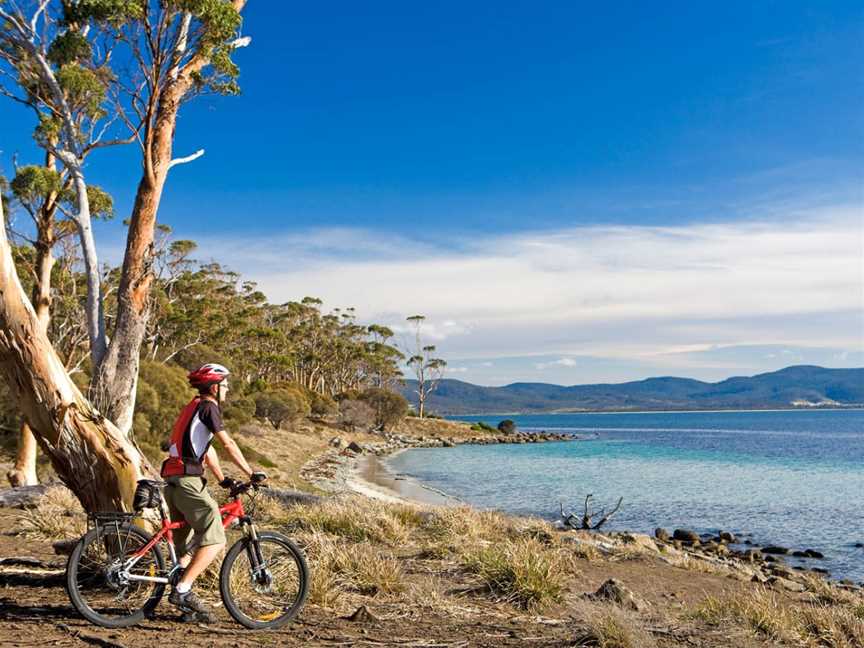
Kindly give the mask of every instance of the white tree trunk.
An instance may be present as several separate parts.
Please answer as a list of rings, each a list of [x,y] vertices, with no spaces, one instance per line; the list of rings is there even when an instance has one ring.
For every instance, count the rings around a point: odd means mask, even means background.
[[[32,428],[39,442],[61,479],[78,497],[87,511],[130,509],[136,481],[153,472],[144,455],[112,423],[99,414],[82,395],[70,378],[39,323],[37,316],[19,281],[5,231],[2,202],[0,198],[0,371],[13,391],[24,419]]]

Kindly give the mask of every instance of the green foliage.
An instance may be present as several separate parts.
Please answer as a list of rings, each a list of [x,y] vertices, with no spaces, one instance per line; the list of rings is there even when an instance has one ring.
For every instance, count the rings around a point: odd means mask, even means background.
[[[186,371],[175,365],[170,365],[146,360],[141,363],[136,394],[136,411],[133,423],[135,437],[146,449],[157,452],[163,441],[169,438],[174,422],[182,409],[194,395],[186,379]]]
[[[68,25],[83,24],[89,21],[104,22],[117,27],[127,21],[139,19],[143,16],[145,2],[141,0],[80,0],[76,2],[64,2],[64,22]]]
[[[254,418],[256,411],[256,406],[255,399],[250,396],[240,395],[239,396],[233,388],[227,401],[223,406],[223,412],[225,420],[235,429],[249,422]]]
[[[497,428],[501,433],[509,435],[516,433],[516,425],[514,421],[509,419],[506,419],[499,422]]]
[[[87,194],[92,217],[106,220],[111,219],[114,215],[114,210],[113,199],[109,194],[99,187],[91,184],[87,185]]]
[[[483,432],[491,432],[493,433],[497,431],[496,428],[482,421],[478,421],[471,425],[471,429],[476,431]]]
[[[346,399],[339,402],[339,417],[340,421],[345,428],[352,431],[356,429],[370,429],[375,422],[375,410],[365,402],[358,400]]]
[[[57,171],[40,165],[27,165],[17,169],[16,174],[11,183],[11,190],[16,199],[23,203],[36,203],[45,199],[48,194],[61,192],[62,184],[60,175]]]
[[[278,389],[260,394],[255,398],[256,416],[267,420],[276,428],[281,427],[282,423],[295,420],[310,415],[310,404],[300,389],[288,389]]]
[[[59,84],[64,91],[67,103],[73,111],[81,111],[91,118],[97,118],[103,115],[102,104],[106,95],[106,87],[103,79],[95,72],[76,63],[69,63],[61,67],[56,76]]]
[[[374,412],[374,420],[375,426],[381,429],[391,428],[404,419],[408,410],[408,402],[402,395],[385,389],[373,388],[366,389],[360,396],[360,400],[370,406]]]
[[[78,30],[68,30],[57,37],[51,44],[48,51],[48,57],[51,62],[58,66],[63,66],[71,63],[89,59],[92,53],[90,45],[85,36]]]
[[[57,116],[39,113],[39,122],[34,131],[34,139],[39,146],[46,148],[56,143],[59,139],[62,126],[62,122]]]
[[[313,391],[310,399],[310,406],[311,414],[315,416],[326,416],[334,414],[338,411],[338,406],[335,400],[327,394],[320,394]]]

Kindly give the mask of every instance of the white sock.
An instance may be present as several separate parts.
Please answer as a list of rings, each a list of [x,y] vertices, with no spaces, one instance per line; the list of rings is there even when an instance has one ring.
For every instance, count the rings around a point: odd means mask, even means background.
[[[177,583],[176,590],[179,594],[183,594],[189,592],[191,589],[191,584],[189,584],[181,582],[181,583]]]

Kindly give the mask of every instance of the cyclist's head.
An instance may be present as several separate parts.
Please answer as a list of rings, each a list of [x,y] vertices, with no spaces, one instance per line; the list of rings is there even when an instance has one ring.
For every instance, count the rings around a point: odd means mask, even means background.
[[[228,387],[227,379],[230,374],[229,370],[225,367],[216,363],[209,363],[189,373],[188,378],[191,386],[199,391],[199,394],[212,396],[216,398],[220,401],[224,400]]]

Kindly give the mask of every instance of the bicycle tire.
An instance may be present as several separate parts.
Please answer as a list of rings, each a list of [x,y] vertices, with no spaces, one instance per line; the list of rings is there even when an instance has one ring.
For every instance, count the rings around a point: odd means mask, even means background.
[[[122,533],[128,538],[134,537],[143,547],[152,537],[134,525],[108,525],[92,529],[81,538],[68,559],[66,571],[66,590],[71,602],[77,611],[87,620],[97,625],[108,628],[121,628],[131,626],[141,622],[156,608],[164,593],[165,583],[141,583],[140,587],[147,588],[152,586],[152,592],[141,606],[136,606],[129,614],[107,615],[94,608],[82,592],[78,581],[84,570],[82,566],[87,550],[96,546],[92,543],[108,539],[110,534],[116,534],[119,543]],[[163,555],[156,544],[148,551],[159,573],[164,573],[165,564]],[[107,580],[102,573],[93,576],[94,582],[104,578],[107,587]],[[108,564],[103,566],[107,570]]]
[[[246,556],[247,548],[251,549],[252,538],[242,538],[233,544],[227,553],[220,571],[220,593],[226,609],[237,622],[249,629],[271,629],[281,627],[295,618],[302,608],[308,595],[309,577],[309,570],[303,553],[293,541],[279,533],[266,531],[258,533],[258,542],[262,545],[274,544],[280,547],[290,555],[297,570],[298,582],[296,595],[290,607],[285,608],[283,613],[273,618],[253,618],[240,609],[231,591],[231,573],[239,557]],[[243,569],[242,565],[238,564],[238,569]]]

